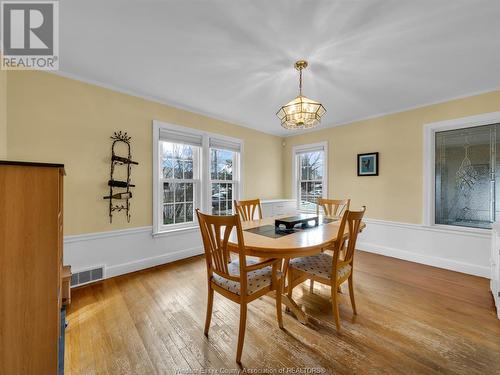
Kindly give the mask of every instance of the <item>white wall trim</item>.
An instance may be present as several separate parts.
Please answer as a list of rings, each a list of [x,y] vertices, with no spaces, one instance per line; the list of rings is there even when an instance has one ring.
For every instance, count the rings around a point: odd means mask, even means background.
[[[204,252],[202,247],[195,247],[182,250],[176,252],[137,260],[114,265],[106,268],[106,278],[109,278],[133,272],[164,264],[169,263],[194,256],[200,255]]]
[[[121,236],[125,236],[138,233],[152,233],[152,226],[145,226],[143,227],[139,227],[127,229],[123,229],[103,232],[97,232],[84,234],[74,235],[68,235],[64,236],[64,244],[70,244],[70,243],[108,238],[112,238]]]
[[[414,252],[402,250],[386,246],[382,246],[371,243],[360,241],[357,245],[357,249],[395,258],[445,269],[472,275],[489,278],[490,272],[490,268],[486,266],[476,265],[469,263],[438,257],[427,255],[422,255]]]
[[[443,228],[432,226],[365,218],[367,226],[358,238],[357,249],[410,261],[483,277],[489,277],[490,271],[491,234],[489,230],[482,233],[457,229]]]
[[[374,253],[483,277],[489,277],[490,271],[491,237],[489,233],[480,233],[408,223],[366,218],[367,227],[359,236],[357,248]],[[197,230],[170,232],[158,237],[152,237],[152,226],[77,235],[65,236],[64,241],[65,250],[64,255],[64,264],[71,264],[74,272],[92,267],[97,264],[105,264],[105,278],[128,273],[193,256],[203,253],[201,237]]]
[[[424,124],[423,129],[423,217],[425,225],[436,226],[440,226],[435,224],[435,193],[434,189],[435,177],[435,132],[442,131],[480,126],[498,123],[500,122],[500,112],[492,112],[479,115],[460,118],[443,121]]]
[[[292,197],[296,202],[296,206],[299,210],[299,198],[297,188],[297,174],[298,170],[297,161],[297,153],[309,149],[323,149],[324,153],[323,178],[323,192],[322,197],[327,199],[328,195],[328,173],[330,172],[328,169],[328,141],[316,142],[318,143],[296,145],[292,147],[292,154],[291,152],[292,161],[291,166],[292,164]]]
[[[100,267],[103,267],[103,279],[107,279],[113,277],[141,270],[187,258],[194,256],[201,255],[203,252],[203,248],[199,247],[195,247],[182,250],[176,252],[137,260],[114,265],[108,267],[104,264],[91,266],[87,266],[78,268],[72,267],[72,273],[76,273]],[[89,282],[82,284],[78,284],[79,287],[93,282]]]
[[[375,219],[366,218],[362,220],[369,224],[381,224],[381,225],[397,227],[414,230],[426,231],[427,232],[432,231],[430,232],[444,233],[452,235],[481,238],[485,239],[489,239],[491,235],[491,231],[487,229],[481,229],[475,230],[475,228],[458,227],[442,225],[430,225],[408,223],[391,221]]]
[[[64,236],[64,264],[71,264],[73,273],[88,269],[98,264],[105,266],[104,278],[108,278],[175,261],[204,253],[198,227],[187,230],[169,232],[156,237],[152,237],[152,226],[134,228],[69,236]]]

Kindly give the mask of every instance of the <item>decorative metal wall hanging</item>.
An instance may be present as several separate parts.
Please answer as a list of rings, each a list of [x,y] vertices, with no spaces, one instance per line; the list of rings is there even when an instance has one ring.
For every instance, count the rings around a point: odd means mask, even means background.
[[[131,187],[135,187],[135,185],[131,184],[131,165],[138,165],[138,163],[132,160],[130,143],[131,137],[125,132],[123,133],[120,131],[115,133],[110,137],[113,141],[111,149],[111,155],[110,178],[108,182],[109,190],[109,195],[102,198],[109,200],[109,215],[110,223],[112,222],[113,212],[125,211],[127,220],[130,223],[130,200],[132,197]],[[115,167],[119,167],[124,165],[126,168],[126,181],[115,180],[114,176],[115,172]],[[128,154],[127,156],[120,156],[116,154],[115,149],[116,145],[123,143],[127,146]]]

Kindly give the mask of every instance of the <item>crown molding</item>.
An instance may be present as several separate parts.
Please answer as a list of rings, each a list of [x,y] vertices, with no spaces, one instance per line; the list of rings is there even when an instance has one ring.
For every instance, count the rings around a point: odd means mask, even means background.
[[[364,117],[356,118],[344,122],[336,123],[334,122],[327,125],[312,129],[308,129],[300,131],[300,133],[296,133],[288,135],[283,135],[283,138],[287,138],[303,134],[316,132],[325,130],[330,128],[351,125],[358,122],[375,119],[387,116],[394,115],[413,110],[421,109],[435,105],[444,104],[452,101],[457,100],[468,98],[480,95],[494,92],[500,90],[500,87],[493,88],[452,97],[446,99],[430,102],[424,104],[413,106],[404,107],[401,109],[395,110],[393,111],[381,112],[377,114]]]
[[[44,71],[44,72],[65,78],[74,80],[123,94],[135,97],[173,108],[209,118],[215,120],[221,121],[233,126],[243,127],[259,133],[275,136],[279,138],[283,138],[283,135],[276,133],[259,130],[256,129],[247,124],[244,124],[236,120],[219,116],[210,112],[181,104],[176,102],[153,96],[140,93],[136,91],[117,86],[100,81],[86,78],[76,74],[60,71]]]
[[[96,80],[89,79],[76,74],[60,71],[46,71],[47,73],[66,78],[75,80],[92,85],[124,94],[150,101],[176,109],[189,112],[212,119],[225,122],[230,125],[242,127],[261,133],[274,136],[285,139],[299,135],[321,131],[335,127],[351,125],[358,122],[380,118],[385,116],[394,115],[409,111],[446,103],[452,101],[467,98],[500,90],[500,86],[488,89],[473,92],[413,106],[404,107],[397,110],[382,112],[368,116],[356,118],[342,122],[332,122],[327,125],[312,129],[296,131],[290,134],[283,134],[279,132],[266,131],[258,130],[247,124],[245,124],[233,119],[196,108],[184,105],[180,103],[141,93],[135,91]]]

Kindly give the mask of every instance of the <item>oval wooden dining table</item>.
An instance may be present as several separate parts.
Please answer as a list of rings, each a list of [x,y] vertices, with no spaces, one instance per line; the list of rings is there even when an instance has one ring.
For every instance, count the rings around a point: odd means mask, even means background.
[[[331,247],[339,238],[337,239],[340,221],[339,218],[326,218],[334,221],[323,223],[325,217],[320,215],[319,219],[320,225],[288,234],[275,238],[248,231],[250,229],[267,226],[274,226],[276,219],[293,216],[289,214],[280,216],[266,218],[250,221],[242,222],[242,226],[245,245],[247,255],[263,258],[272,258],[283,259],[281,272],[286,276],[290,259],[317,254],[326,249]],[[295,302],[285,293],[286,289],[285,282],[283,282],[282,298],[282,302],[286,307],[290,309],[301,323],[307,324],[307,316]],[[228,247],[230,251],[237,253],[239,248],[238,247],[236,233],[234,229],[229,238]],[[341,240],[347,238],[348,234],[348,228],[346,228]],[[360,227],[360,232],[364,229],[366,225],[363,222]]]

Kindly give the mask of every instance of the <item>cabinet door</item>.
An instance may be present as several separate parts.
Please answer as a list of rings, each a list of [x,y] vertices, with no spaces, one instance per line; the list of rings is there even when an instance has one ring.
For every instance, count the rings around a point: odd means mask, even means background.
[[[262,206],[262,212],[263,218],[270,217],[274,216],[273,215],[273,204],[271,203],[264,203],[260,206]]]
[[[295,201],[281,201],[283,202],[278,202],[274,203],[273,212],[274,216],[277,216],[291,214],[295,214],[297,210],[295,205]]]
[[[285,201],[284,204],[283,210],[285,211],[285,214],[293,214],[297,213],[296,201]]]
[[[285,214],[285,204],[282,202],[278,202],[273,204],[273,212],[274,216],[280,216]]]
[[[57,373],[57,349],[59,322],[58,288],[59,282],[58,229],[58,200],[59,182],[58,169],[20,166],[1,166],[0,171],[0,285],[0,317],[0,374],[23,374],[52,375]]]
[[[493,294],[498,296],[499,289],[500,275],[500,241],[499,234],[495,226],[492,232],[491,259],[491,276],[490,287]]]

